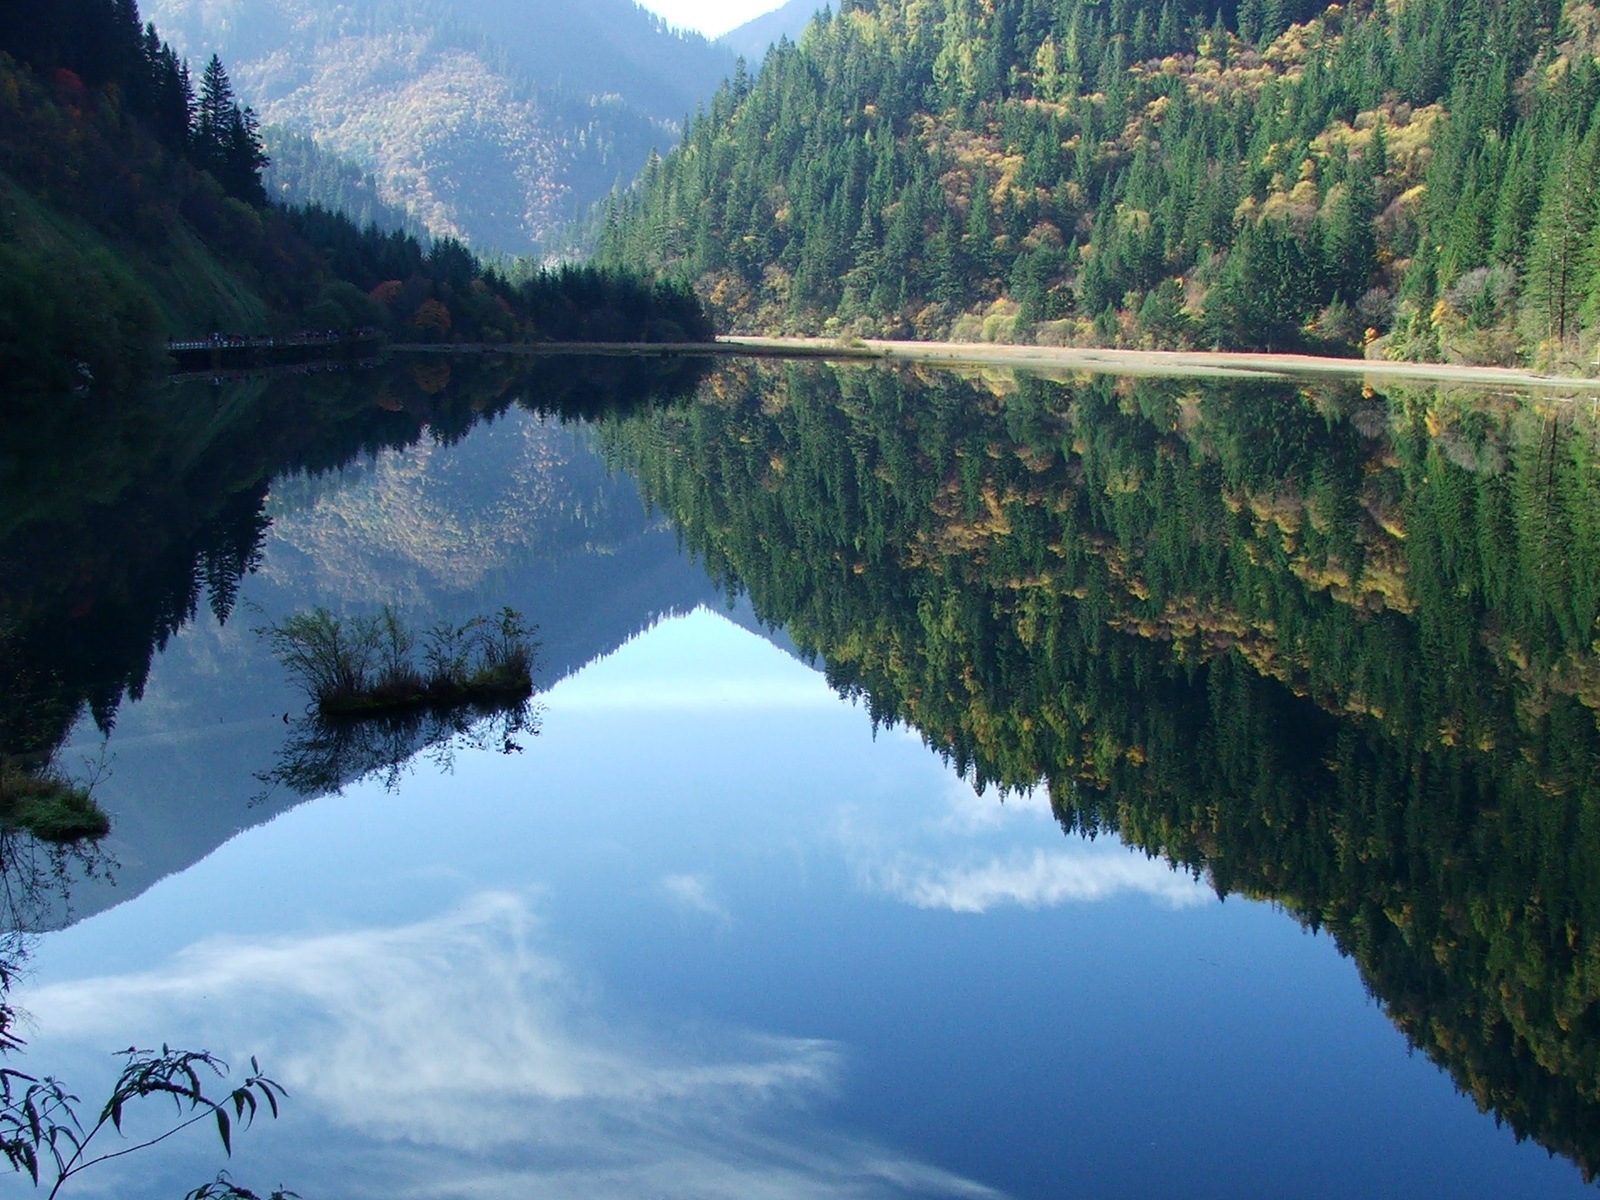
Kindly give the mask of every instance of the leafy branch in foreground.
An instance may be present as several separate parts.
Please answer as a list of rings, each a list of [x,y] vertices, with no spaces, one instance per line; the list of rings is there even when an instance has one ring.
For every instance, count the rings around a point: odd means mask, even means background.
[[[265,1198],[250,1189],[235,1184],[225,1172],[220,1172],[215,1180],[200,1186],[187,1194],[184,1200],[300,1200],[298,1193],[279,1189],[272,1192]]]
[[[231,1155],[233,1131],[251,1126],[263,1103],[275,1118],[286,1090],[264,1074],[253,1057],[250,1072],[239,1085],[218,1096],[207,1090],[211,1075],[226,1082],[229,1065],[209,1052],[173,1050],[164,1045],[159,1052],[131,1048],[121,1053],[125,1063],[117,1081],[94,1123],[86,1129],[75,1110],[80,1100],[55,1078],[37,1078],[11,1068],[0,1068],[0,1152],[13,1171],[27,1173],[36,1186],[54,1174],[49,1196],[55,1198],[69,1179],[93,1166],[152,1147],[201,1122],[213,1122],[226,1153]],[[162,1095],[171,1099],[179,1115],[175,1123],[158,1135],[103,1151],[97,1140],[108,1127],[122,1134],[125,1110],[132,1102]],[[261,1200],[257,1195],[232,1183],[224,1173],[189,1194],[189,1200]],[[271,1193],[270,1200],[287,1200],[295,1194],[280,1190]]]

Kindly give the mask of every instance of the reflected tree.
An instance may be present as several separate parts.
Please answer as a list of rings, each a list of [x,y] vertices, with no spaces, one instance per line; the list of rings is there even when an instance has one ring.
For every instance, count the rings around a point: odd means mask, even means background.
[[[1600,1163],[1600,652],[1600,431],[1570,404],[1476,393],[1397,391],[1382,397],[1346,387],[1097,378],[1066,384],[789,366],[728,368],[697,404],[608,422],[604,439],[713,573],[822,662],[834,688],[864,700],[875,722],[908,724],[983,787],[1046,787],[1066,831],[1111,833],[1209,878],[1219,891],[1269,899],[1337,939],[1397,1024],[1484,1109],[1594,1174]]]
[[[339,617],[324,609],[295,614],[258,631],[307,694],[312,708],[294,724],[274,769],[257,777],[271,788],[281,785],[302,796],[321,795],[370,776],[381,776],[386,790],[395,790],[408,762],[424,751],[439,769],[450,770],[456,750],[496,748],[506,754],[521,751],[520,736],[538,734],[538,710],[534,703],[532,673],[538,646],[520,613],[506,606],[496,618],[478,617],[464,623],[438,621],[426,632],[421,662],[416,657],[417,638],[391,606],[376,614]]]
[[[267,495],[278,479],[296,476],[315,479],[380,451],[405,448],[427,437],[447,445],[514,406],[555,420],[574,421],[674,404],[693,394],[706,373],[705,361],[689,356],[573,356],[546,359],[488,356],[398,364],[390,369],[242,380],[211,391],[192,387],[177,404],[170,387],[109,400],[93,397],[64,398],[56,410],[0,426],[0,755],[47,763],[85,710],[108,731],[123,700],[142,696],[154,655],[207,606],[220,622],[231,618],[242,580],[257,568],[267,528]]]
[[[282,786],[301,796],[313,797],[337,791],[362,780],[377,779],[387,791],[395,791],[411,763],[421,754],[442,771],[452,770],[455,754],[462,750],[490,750],[505,754],[521,752],[522,738],[539,733],[540,708],[529,698],[510,704],[473,702],[410,708],[403,711],[355,717],[324,716],[317,711],[293,721],[274,768],[256,777],[270,789]]]

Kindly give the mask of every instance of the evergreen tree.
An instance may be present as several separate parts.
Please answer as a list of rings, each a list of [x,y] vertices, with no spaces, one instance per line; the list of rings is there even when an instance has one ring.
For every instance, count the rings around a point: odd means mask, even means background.
[[[229,156],[237,105],[231,83],[219,56],[213,53],[202,74],[194,130],[194,144],[202,162],[215,173],[221,170]]]
[[[1564,70],[1535,69],[1540,48],[1555,37],[1556,4],[1542,0],[1434,0],[1327,7],[1312,0],[1244,0],[1218,9],[1202,0],[880,0],[815,26],[803,46],[781,45],[757,75],[725,89],[687,130],[682,144],[618,199],[600,260],[683,272],[708,294],[731,296],[727,317],[737,328],[818,331],[847,296],[851,311],[930,332],[1002,297],[1043,318],[1072,290],[1080,300],[1077,337],[1121,337],[1147,306],[1152,319],[1170,325],[1169,303],[1217,293],[1204,307],[1231,344],[1290,346],[1308,325],[1354,349],[1362,328],[1401,318],[1388,350],[1410,356],[1440,354],[1455,332],[1435,302],[1466,273],[1511,268],[1528,294],[1473,310],[1479,322],[1541,307],[1570,328],[1586,320],[1597,269],[1584,252],[1594,220],[1549,190],[1556,144],[1587,132],[1600,101],[1600,71],[1580,52]],[[1292,21],[1303,26],[1267,61],[1228,48],[1273,43]],[[856,248],[865,218],[894,247]],[[1266,322],[1224,316],[1254,309],[1269,297]],[[1537,222],[1542,283],[1528,266]],[[1564,284],[1550,292],[1551,262],[1567,264]]]
[[[266,199],[260,176],[269,161],[261,139],[257,120],[250,109],[240,109],[221,59],[214,54],[203,72],[192,137],[194,152],[200,164],[213,175],[229,194],[250,203],[263,204]]]
[[[1372,176],[1364,158],[1353,165],[1331,217],[1326,240],[1328,266],[1333,291],[1352,304],[1366,290],[1377,265],[1377,240],[1374,224],[1376,213],[1376,199]]]
[[[1596,218],[1595,135],[1578,147],[1567,141],[1554,154],[1531,239],[1524,289],[1525,310],[1533,331],[1540,337],[1563,347],[1576,332],[1579,309],[1588,291],[1588,249]]]

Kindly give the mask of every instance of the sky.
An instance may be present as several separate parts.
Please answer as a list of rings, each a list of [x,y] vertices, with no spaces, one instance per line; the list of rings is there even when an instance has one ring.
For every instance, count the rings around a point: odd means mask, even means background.
[[[638,0],[644,7],[664,17],[672,24],[681,28],[696,30],[710,37],[716,37],[758,16],[782,6],[783,0]]]

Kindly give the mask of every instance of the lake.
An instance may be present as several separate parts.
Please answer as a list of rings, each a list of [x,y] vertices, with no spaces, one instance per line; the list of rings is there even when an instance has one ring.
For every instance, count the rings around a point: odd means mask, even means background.
[[[1465,389],[1365,389],[1358,383],[1067,377],[818,363],[414,360],[381,370],[168,388],[91,421],[71,452],[19,445],[0,464],[0,669],[9,681],[0,738],[92,780],[113,832],[97,849],[57,853],[12,834],[2,847],[27,1046],[10,1065],[62,1077],[96,1109],[126,1046],[206,1047],[241,1068],[253,1055],[290,1093],[282,1114],[236,1134],[231,1159],[206,1127],[85,1171],[62,1194],[176,1198],[226,1168],[239,1184],[321,1197],[1583,1196],[1600,1161],[1600,434],[1589,402]],[[416,725],[331,744],[260,630],[314,606],[354,617],[389,604],[419,628],[513,607],[539,626],[538,694],[522,728]]]

